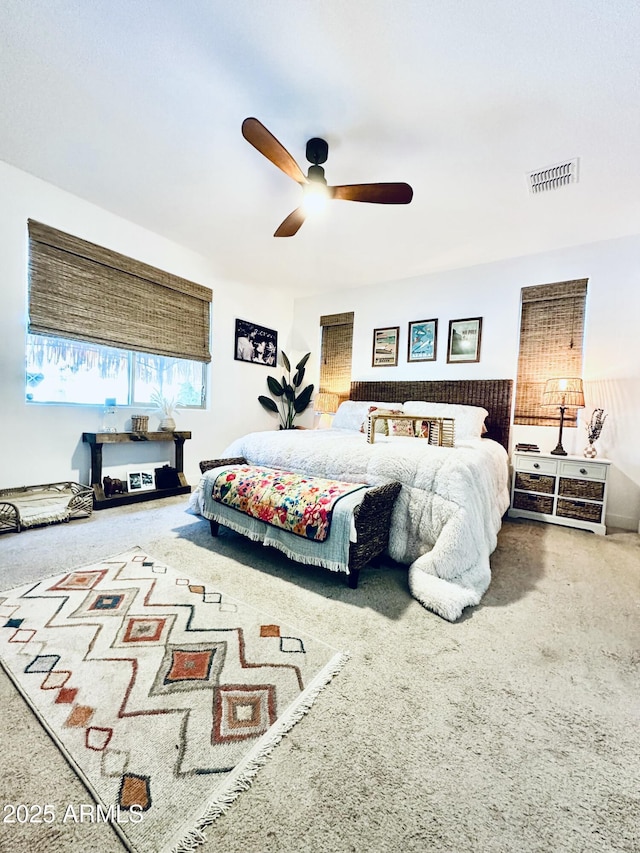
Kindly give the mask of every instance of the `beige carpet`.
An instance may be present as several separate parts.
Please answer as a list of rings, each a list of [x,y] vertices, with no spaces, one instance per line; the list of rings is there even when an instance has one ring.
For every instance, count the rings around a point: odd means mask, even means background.
[[[530,522],[505,522],[492,562],[493,582],[481,605],[452,625],[423,609],[409,594],[405,568],[389,565],[363,571],[357,591],[320,569],[300,568],[279,555],[231,534],[212,540],[207,522],[186,513],[184,497],[94,513],[93,518],[0,537],[0,589],[139,545],[169,563],[179,554],[181,563],[213,578],[226,592],[351,652],[352,658],[312,710],[276,748],[252,785],[208,831],[203,853],[421,853],[436,851],[458,853],[640,851],[640,535],[620,531],[606,537]],[[88,794],[3,673],[0,679],[0,773],[3,804],[53,804],[57,820],[50,824],[0,824],[0,849],[15,853],[122,852],[122,844],[106,824],[61,820],[69,804],[90,803]]]

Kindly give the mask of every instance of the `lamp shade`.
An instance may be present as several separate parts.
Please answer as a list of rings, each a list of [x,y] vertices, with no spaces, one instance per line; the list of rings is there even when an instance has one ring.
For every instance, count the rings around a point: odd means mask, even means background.
[[[321,413],[334,414],[338,407],[339,401],[339,397],[337,394],[326,392],[321,392],[316,396],[314,404],[314,411]]]
[[[555,378],[547,380],[543,391],[541,406],[572,408],[582,408],[585,406],[582,378]]]

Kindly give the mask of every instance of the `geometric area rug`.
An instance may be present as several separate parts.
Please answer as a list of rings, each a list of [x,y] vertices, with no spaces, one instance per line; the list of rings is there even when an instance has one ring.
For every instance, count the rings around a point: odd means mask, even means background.
[[[92,821],[109,821],[126,846],[137,853],[181,853],[195,849],[204,839],[203,829],[221,815],[249,783],[279,739],[308,711],[318,694],[348,659],[348,655],[283,624],[220,591],[215,585],[175,570],[135,547],[126,553],[0,594],[0,663],[94,799]],[[41,815],[45,822],[81,820],[82,814]]]

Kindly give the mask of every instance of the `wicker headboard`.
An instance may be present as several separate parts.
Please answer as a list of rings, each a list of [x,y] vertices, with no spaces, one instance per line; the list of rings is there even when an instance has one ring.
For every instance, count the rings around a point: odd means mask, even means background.
[[[351,383],[350,399],[356,401],[404,402],[411,400],[420,400],[481,406],[488,410],[489,414],[486,420],[487,431],[486,436],[500,443],[508,450],[510,428],[513,379],[503,380],[412,381],[360,381]]]

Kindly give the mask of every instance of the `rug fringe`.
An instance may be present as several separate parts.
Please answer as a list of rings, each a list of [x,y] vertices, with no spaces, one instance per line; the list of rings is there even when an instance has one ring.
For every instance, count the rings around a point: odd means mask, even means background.
[[[274,748],[294,725],[306,715],[320,693],[349,660],[349,653],[342,652],[335,655],[331,660],[310,683],[300,696],[260,740],[252,752],[237,765],[224,787],[209,804],[197,822],[193,829],[189,830],[177,845],[173,848],[172,853],[191,853],[206,841],[206,837],[202,831],[228,810],[239,794],[248,789],[260,768],[265,765],[268,757]]]

